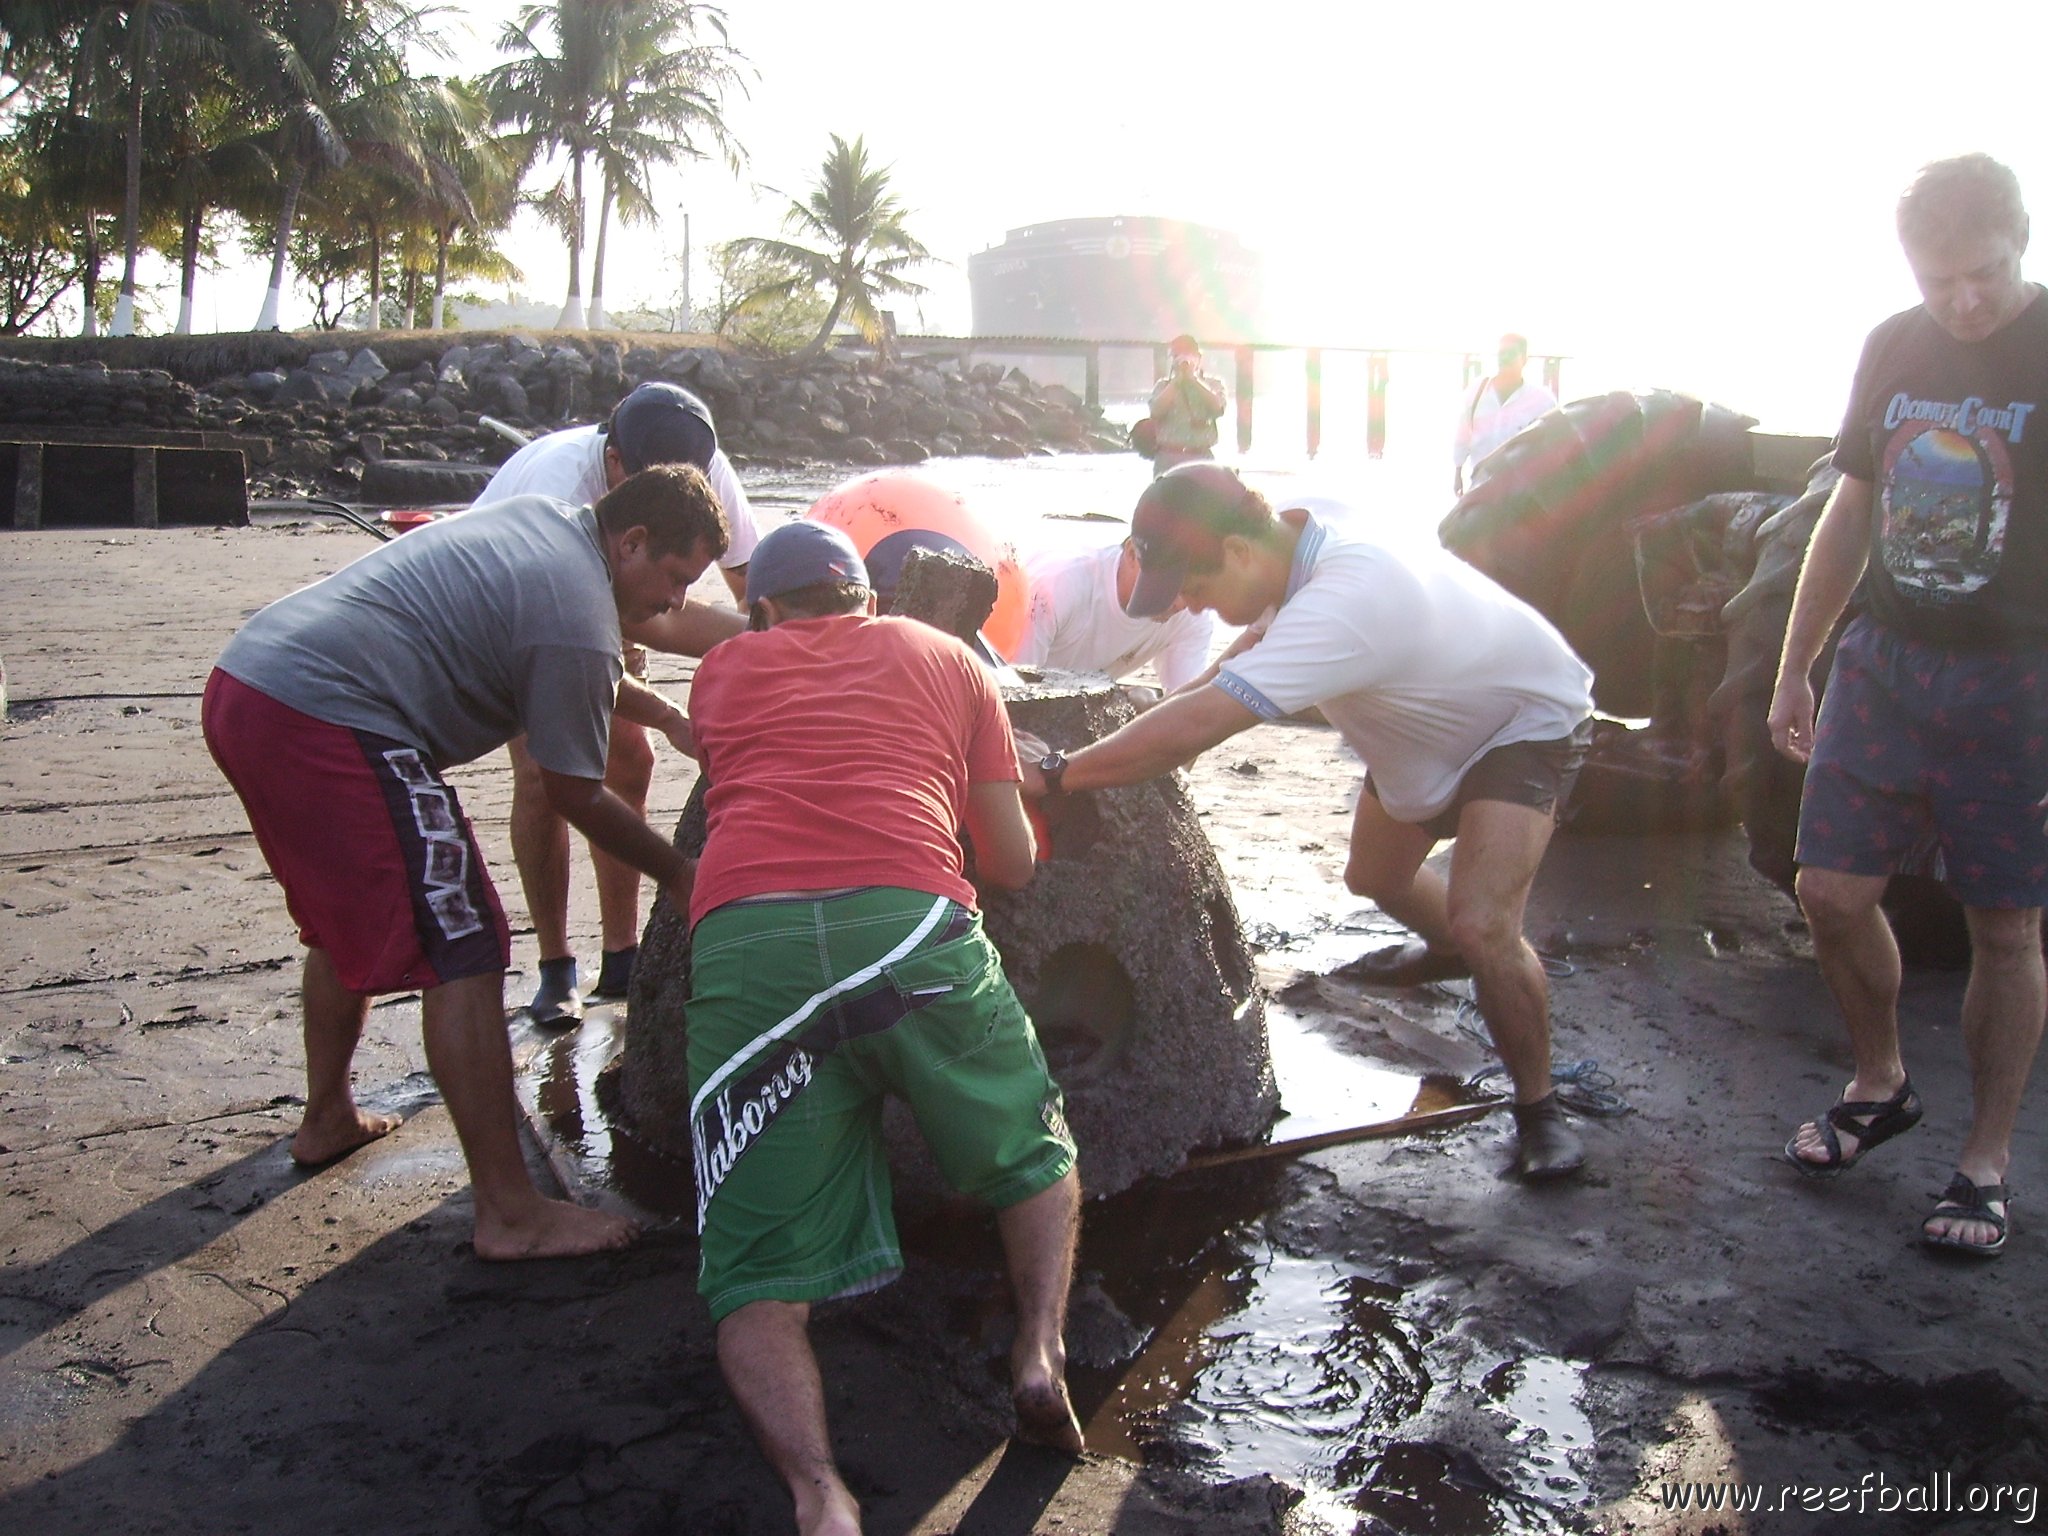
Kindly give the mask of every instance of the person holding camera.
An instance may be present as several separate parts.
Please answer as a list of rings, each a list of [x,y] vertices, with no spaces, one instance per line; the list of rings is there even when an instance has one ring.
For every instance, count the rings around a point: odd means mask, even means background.
[[[1202,349],[1191,335],[1181,334],[1169,342],[1170,372],[1156,384],[1150,396],[1149,418],[1153,431],[1152,463],[1155,476],[1179,464],[1195,460],[1210,460],[1219,435],[1217,423],[1226,408],[1226,392],[1220,380],[1204,372]]]

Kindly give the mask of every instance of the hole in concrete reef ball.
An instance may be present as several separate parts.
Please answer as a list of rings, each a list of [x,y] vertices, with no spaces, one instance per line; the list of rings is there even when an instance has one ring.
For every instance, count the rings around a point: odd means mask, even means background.
[[[1109,947],[1080,941],[1060,947],[1041,964],[1037,990],[1029,1009],[1052,1072],[1065,1085],[1083,1082],[1108,1070],[1120,1058],[1136,1020],[1135,998],[1132,981]]]
[[[1240,940],[1237,915],[1227,896],[1212,897],[1206,906],[1210,948],[1215,957],[1220,976],[1233,1003],[1242,1003],[1252,992],[1254,981],[1249,956]]]

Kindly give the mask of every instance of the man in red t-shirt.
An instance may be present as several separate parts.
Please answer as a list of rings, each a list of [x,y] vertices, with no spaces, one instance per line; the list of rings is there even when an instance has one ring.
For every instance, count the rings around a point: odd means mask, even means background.
[[[1035,855],[1008,718],[989,673],[958,640],[912,620],[876,617],[862,559],[839,530],[799,521],[764,537],[748,569],[751,629],[707,654],[692,685],[692,720],[706,779],[707,842],[691,890],[690,1113],[701,1238],[700,1288],[717,1322],[721,1369],[766,1455],[790,1487],[805,1536],[859,1531],[859,1508],[834,1467],[807,1323],[812,1302],[876,1290],[901,1272],[880,1118],[885,1094],[907,1101],[942,1172],[958,1190],[996,1209],[1019,1315],[1011,1363],[1020,1437],[1079,1453],[1083,1439],[1065,1390],[1062,1334],[1079,1205],[1073,1143],[1035,1035],[982,929],[957,830],[965,824],[981,881],[1014,890],[1030,880]]]

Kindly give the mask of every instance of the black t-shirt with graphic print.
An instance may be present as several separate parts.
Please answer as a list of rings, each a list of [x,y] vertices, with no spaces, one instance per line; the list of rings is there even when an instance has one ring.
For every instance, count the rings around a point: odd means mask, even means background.
[[[1904,635],[1961,648],[2048,644],[2048,410],[2048,303],[2037,285],[2021,314],[1984,342],[1958,343],[1920,307],[1895,315],[1872,331],[1858,366],[1835,462],[1846,474],[1874,483],[1872,547],[1865,587],[1873,617]]]

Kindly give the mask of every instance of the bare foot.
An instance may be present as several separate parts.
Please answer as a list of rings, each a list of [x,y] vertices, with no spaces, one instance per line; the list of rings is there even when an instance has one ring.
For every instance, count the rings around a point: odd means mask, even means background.
[[[639,1226],[627,1218],[557,1200],[540,1200],[514,1220],[478,1215],[472,1243],[480,1259],[502,1261],[580,1256],[625,1247],[639,1235]]]
[[[303,1170],[314,1170],[335,1162],[361,1146],[389,1134],[402,1123],[402,1117],[395,1114],[369,1114],[351,1105],[347,1114],[315,1120],[309,1116],[301,1125],[291,1143],[290,1156]]]
[[[1057,1379],[1042,1379],[1030,1384],[1020,1384],[1013,1390],[1013,1403],[1018,1419],[1017,1439],[1026,1443],[1044,1446],[1073,1456],[1080,1456],[1085,1450],[1083,1431],[1071,1405],[1064,1382]]]
[[[828,1485],[821,1479],[817,1485],[806,1485],[793,1490],[797,1494],[796,1509],[799,1536],[861,1536],[862,1530],[858,1505],[848,1489],[834,1477]]]
[[[1931,1246],[1983,1257],[1995,1256],[2006,1245],[2009,1198],[2005,1184],[1992,1178],[1979,1185],[1973,1175],[1958,1171],[1940,1198],[1935,1210],[1922,1225],[1923,1240]]]

